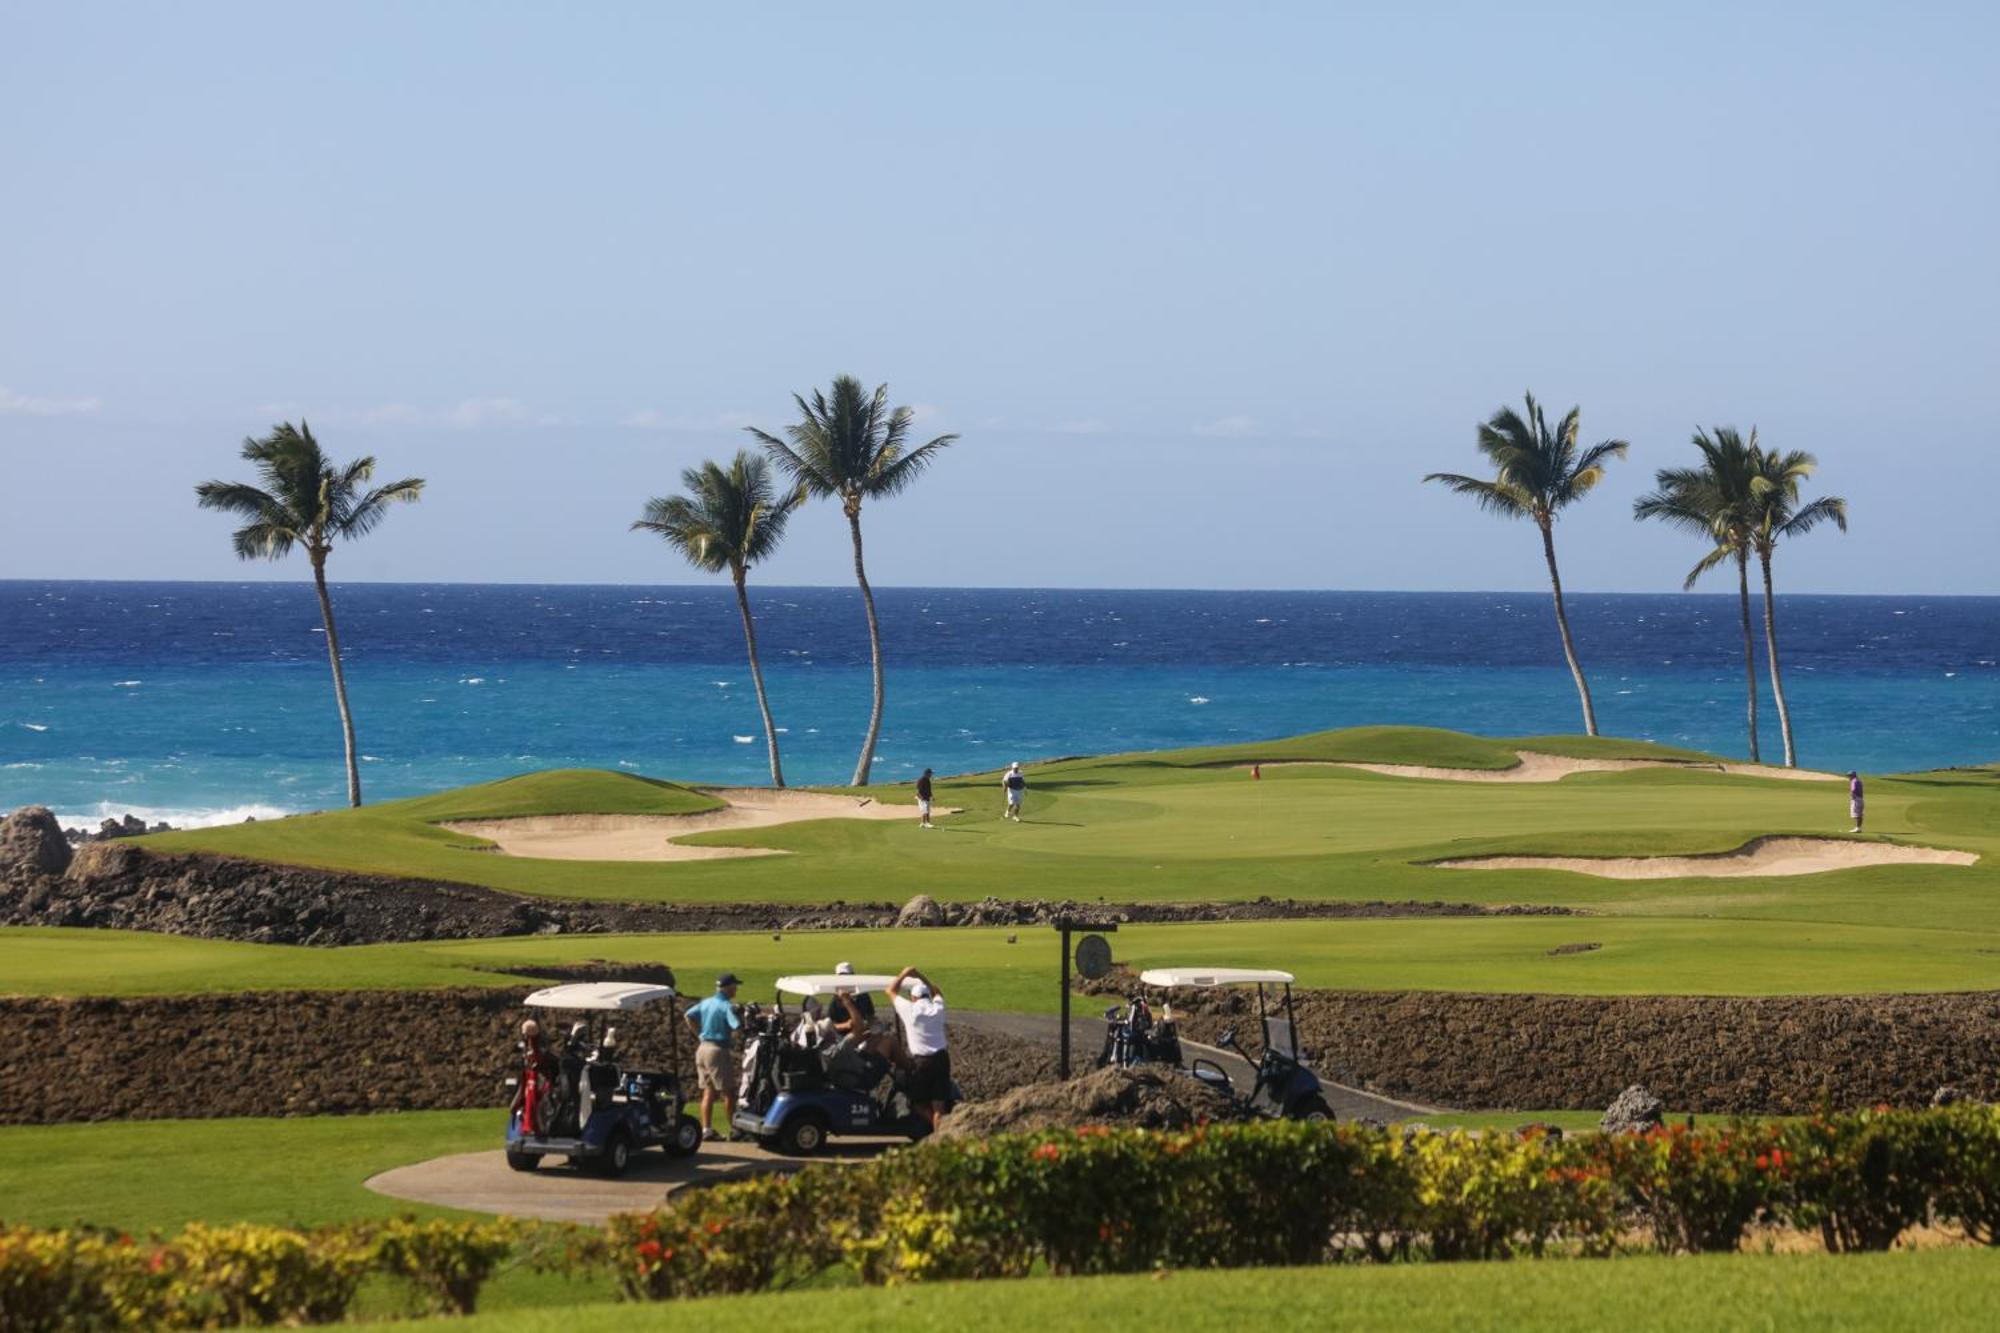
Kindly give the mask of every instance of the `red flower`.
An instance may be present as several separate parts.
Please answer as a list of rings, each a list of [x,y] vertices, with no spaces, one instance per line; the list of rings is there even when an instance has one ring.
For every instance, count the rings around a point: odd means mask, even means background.
[[[662,1247],[657,1241],[650,1240],[640,1243],[636,1248],[636,1252],[643,1260],[658,1260],[662,1253]]]
[[[1759,1170],[1769,1170],[1772,1164],[1772,1160],[1770,1156],[1765,1154],[1759,1154],[1754,1161]]]
[[[705,1225],[707,1230],[711,1235],[719,1235],[723,1229],[723,1221],[711,1221]]]
[[[1037,1160],[1044,1161],[1055,1161],[1061,1156],[1061,1148],[1056,1144],[1051,1142],[1040,1144],[1030,1155]]]

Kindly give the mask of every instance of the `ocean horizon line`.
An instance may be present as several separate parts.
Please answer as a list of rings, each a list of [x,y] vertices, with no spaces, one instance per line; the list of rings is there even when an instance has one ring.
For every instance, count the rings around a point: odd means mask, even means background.
[[[1547,586],[1516,588],[1434,589],[1406,588],[1267,587],[1199,587],[1084,585],[909,584],[870,581],[875,592],[1086,593],[1146,595],[1332,595],[1442,597],[1550,596]],[[400,579],[342,579],[328,576],[329,587],[555,589],[628,589],[731,592],[726,580],[697,583],[620,581]],[[0,576],[0,585],[131,587],[312,587],[311,578],[214,578],[210,579],[54,578]],[[1869,600],[1896,599],[2000,601],[2000,593],[1928,592],[1831,592],[1784,590],[1779,599]],[[1737,601],[1736,591],[1624,590],[1575,590],[1565,586],[1565,598],[1605,597]],[[774,593],[856,590],[852,580],[821,583],[752,582],[752,590]]]

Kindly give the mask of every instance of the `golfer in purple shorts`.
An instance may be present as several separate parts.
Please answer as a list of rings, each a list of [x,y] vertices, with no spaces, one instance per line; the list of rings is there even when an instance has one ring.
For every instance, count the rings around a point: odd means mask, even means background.
[[[1865,801],[1863,783],[1856,771],[1850,771],[1847,775],[1849,782],[1850,812],[1853,825],[1851,832],[1858,833],[1863,831]]]

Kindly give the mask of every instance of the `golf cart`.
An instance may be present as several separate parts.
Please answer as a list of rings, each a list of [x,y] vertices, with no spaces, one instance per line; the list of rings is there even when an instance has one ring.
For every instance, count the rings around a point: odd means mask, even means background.
[[[608,1022],[613,1016],[664,1008],[674,1062],[678,1063],[678,1033],[671,986],[616,982],[558,984],[525,997],[530,1009],[583,1014],[560,1038],[549,1021],[544,1036],[544,1066],[554,1065],[554,1075],[524,1063],[521,1074],[507,1083],[521,1092],[509,1116],[506,1138],[506,1162],[514,1171],[534,1171],[544,1156],[561,1154],[577,1165],[590,1165],[612,1176],[624,1173],[635,1151],[656,1146],[679,1158],[695,1154],[702,1140],[702,1125],[687,1112],[675,1073],[627,1068],[618,1064],[617,1029]]]
[[[1141,984],[1162,989],[1255,985],[1263,1051],[1256,1061],[1237,1043],[1235,1026],[1225,1029],[1214,1044],[1252,1064],[1256,1073],[1247,1092],[1239,1093],[1222,1067],[1214,1061],[1198,1058],[1188,1063],[1189,1073],[1231,1096],[1247,1113],[1275,1119],[1330,1120],[1334,1117],[1318,1078],[1303,1062],[1298,1045],[1291,989],[1294,975],[1278,970],[1223,968],[1173,967],[1146,970],[1140,974]],[[1139,1036],[1128,1033],[1123,1042],[1127,1064],[1180,1059],[1180,1043],[1169,1003],[1163,1005],[1163,1017]],[[1282,987],[1282,1014],[1268,996],[1268,987]],[[1120,1021],[1129,1029],[1133,1021],[1130,1008]],[[1116,1054],[1120,1044],[1110,1042],[1107,1048]],[[1135,997],[1134,1006],[1144,1006],[1143,997]]]
[[[809,1012],[787,1013],[784,996],[791,995],[815,1005],[838,992],[879,996],[898,981],[890,975],[821,974],[778,978],[775,1008],[767,1012],[750,1005],[746,1025],[750,1034],[733,1128],[754,1138],[765,1148],[793,1155],[818,1153],[830,1136],[903,1136],[916,1141],[932,1131],[927,1117],[917,1113],[902,1089],[900,1075],[881,1053],[861,1049],[851,1038],[820,1039]],[[954,1083],[952,1102],[960,1099]]]

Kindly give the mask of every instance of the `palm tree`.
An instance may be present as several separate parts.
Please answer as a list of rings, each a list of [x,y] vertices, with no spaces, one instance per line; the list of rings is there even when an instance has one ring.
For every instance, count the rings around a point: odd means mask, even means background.
[[[1540,404],[1528,393],[1525,417],[1504,407],[1478,428],[1477,446],[1496,470],[1491,480],[1450,473],[1429,473],[1423,480],[1442,483],[1456,493],[1473,497],[1483,509],[1507,517],[1532,519],[1539,530],[1553,591],[1555,612],[1565,657],[1578,691],[1587,735],[1597,736],[1598,730],[1589,687],[1577,658],[1567,617],[1553,539],[1553,525],[1560,511],[1581,499],[1602,479],[1607,460],[1627,454],[1628,443],[1610,439],[1578,450],[1579,409],[1573,406],[1553,433],[1548,429]]]
[[[875,604],[865,570],[860,516],[865,499],[890,497],[906,489],[957,436],[946,433],[912,449],[907,442],[914,415],[909,407],[888,408],[886,384],[869,394],[855,377],[842,375],[833,380],[830,396],[815,390],[810,401],[794,394],[801,420],[785,429],[785,441],[753,427],[748,431],[761,442],[771,459],[811,497],[838,499],[850,526],[856,579],[862,594],[871,646],[873,698],[868,730],[850,785],[867,786],[881,726],[885,693],[881,641]]]
[[[417,501],[425,484],[421,478],[408,478],[370,489],[362,489],[372,478],[377,460],[366,456],[338,468],[324,455],[303,419],[297,427],[282,422],[266,437],[245,439],[240,456],[256,468],[262,486],[220,481],[205,482],[196,487],[199,507],[232,513],[247,521],[232,536],[239,559],[281,559],[296,545],[304,546],[312,567],[344,738],[349,804],[358,808],[361,796],[354,727],[345,684],[339,640],[325,574],[326,560],[336,540],[357,540],[383,521],[392,503]]]
[[[1800,485],[1818,466],[1813,454],[1801,451],[1781,452],[1759,449],[1755,452],[1755,474],[1751,481],[1753,516],[1749,539],[1760,561],[1764,590],[1764,624],[1770,673],[1783,736],[1786,767],[1797,767],[1797,757],[1787,699],[1784,693],[1776,635],[1772,567],[1774,549],[1779,540],[1804,535],[1829,520],[1844,532],[1847,526],[1846,500],[1831,495],[1800,505]]]
[[[1699,468],[1666,468],[1656,472],[1656,489],[1634,503],[1634,518],[1660,520],[1712,542],[1712,549],[1693,567],[1684,580],[1684,589],[1691,589],[1703,574],[1732,558],[1738,570],[1740,611],[1746,681],[1749,755],[1752,762],[1761,762],[1758,731],[1758,696],[1747,569],[1753,523],[1751,483],[1756,470],[1756,438],[1754,428],[1747,444],[1733,428],[1722,427],[1711,434],[1697,430],[1692,440],[1704,460]]]
[[[738,451],[726,469],[712,460],[682,472],[682,483],[689,494],[648,499],[642,516],[631,528],[657,534],[696,567],[711,573],[729,572],[734,584],[756,696],[762,718],[773,786],[784,787],[778,741],[762,675],[753,617],[745,586],[749,568],[774,554],[783,537],[788,518],[803,498],[796,490],[779,496],[766,460],[747,451]]]

